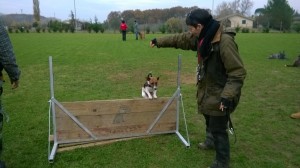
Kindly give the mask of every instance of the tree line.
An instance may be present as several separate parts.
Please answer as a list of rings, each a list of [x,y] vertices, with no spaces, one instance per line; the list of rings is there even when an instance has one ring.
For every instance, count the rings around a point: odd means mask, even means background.
[[[178,33],[186,31],[185,20],[186,15],[192,10],[199,7],[195,6],[189,8],[180,6],[163,9],[136,10],[114,11],[109,13],[106,20],[101,23],[98,20],[96,16],[88,21],[80,21],[75,18],[72,10],[69,16],[71,18],[65,22],[54,18],[48,19],[46,23],[40,20],[39,12],[40,13],[38,0],[34,0],[34,22],[18,25],[14,22],[15,27],[30,28],[34,28],[38,31],[43,30],[43,31],[47,30],[53,32],[61,31],[69,32],[67,31],[74,32],[79,30],[98,33],[99,32],[109,31],[118,32],[121,20],[125,20],[129,27],[128,31],[132,31],[135,19],[139,24],[140,30],[148,33],[152,32],[173,33]],[[225,1],[217,6],[214,12],[208,9],[212,13],[215,18],[220,18],[234,13],[238,13],[251,18],[254,20],[254,28],[262,28],[267,31],[271,29],[284,31],[288,31],[292,29],[298,32],[300,31],[300,15],[289,5],[287,0],[269,0],[267,4],[262,8],[256,9],[254,15],[250,15],[250,12],[253,6],[253,2],[250,0],[235,0],[231,2]]]
[[[299,17],[300,17],[299,13],[296,11],[289,5],[287,0],[269,0],[267,4],[264,8],[259,8],[255,10],[255,18],[256,26],[260,26],[261,25],[267,32],[269,29],[273,29],[281,31],[289,31],[291,28],[297,32],[299,32],[300,30],[300,21]]]

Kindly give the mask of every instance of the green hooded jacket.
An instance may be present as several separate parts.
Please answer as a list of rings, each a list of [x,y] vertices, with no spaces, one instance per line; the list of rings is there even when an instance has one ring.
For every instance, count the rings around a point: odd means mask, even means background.
[[[222,98],[230,101],[232,106],[231,105],[228,112],[233,112],[238,104],[241,93],[241,89],[243,85],[244,80],[246,76],[246,71],[244,67],[243,63],[239,55],[238,47],[234,40],[235,33],[224,33],[218,30],[213,39],[211,43],[211,49],[209,55],[205,60],[201,60],[199,64],[200,67],[205,67],[201,72],[201,79],[198,83],[197,97],[198,101],[198,112],[201,113],[214,116],[223,116],[227,114],[220,110],[220,104]],[[178,34],[172,36],[168,36],[157,39],[157,47],[168,47],[179,48],[185,50],[190,50],[197,51],[198,39],[188,32],[184,33]]]

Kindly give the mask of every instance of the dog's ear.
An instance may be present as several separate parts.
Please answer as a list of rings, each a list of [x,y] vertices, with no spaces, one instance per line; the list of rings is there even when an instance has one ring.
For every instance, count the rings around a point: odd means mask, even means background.
[[[146,80],[149,81],[150,79],[149,75],[147,78],[146,76]]]
[[[157,77],[157,80],[159,80],[159,77]]]

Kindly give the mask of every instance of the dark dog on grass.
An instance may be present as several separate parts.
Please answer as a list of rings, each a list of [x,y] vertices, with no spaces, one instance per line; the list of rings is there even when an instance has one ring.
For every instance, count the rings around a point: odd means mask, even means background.
[[[285,56],[285,52],[284,51],[282,52],[272,54],[267,58],[269,59],[285,59],[286,57]]]
[[[296,59],[292,65],[284,65],[287,67],[300,67],[300,55],[298,55],[298,59]]]

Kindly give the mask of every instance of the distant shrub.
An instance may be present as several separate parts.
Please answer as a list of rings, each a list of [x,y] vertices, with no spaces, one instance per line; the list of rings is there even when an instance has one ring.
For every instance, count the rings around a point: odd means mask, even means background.
[[[249,33],[250,31],[250,29],[248,28],[243,28],[242,31],[242,33]]]
[[[292,29],[298,33],[300,32],[300,22],[296,23],[295,22],[292,26]]]
[[[22,34],[25,30],[24,27],[20,27],[19,30]]]
[[[159,31],[163,34],[165,34],[166,30],[166,26],[163,24],[159,29]]]
[[[238,33],[239,32],[241,28],[238,26],[235,28],[236,33]]]
[[[71,33],[75,33],[75,27],[71,27],[70,30]]]
[[[150,27],[148,25],[146,28],[146,34],[149,34],[150,32]]]
[[[8,31],[9,33],[13,33],[13,29],[10,27],[9,26]]]
[[[39,33],[40,33],[41,29],[40,27],[36,27],[36,32]]]
[[[263,33],[269,33],[270,29],[269,31],[269,28],[263,28]]]

